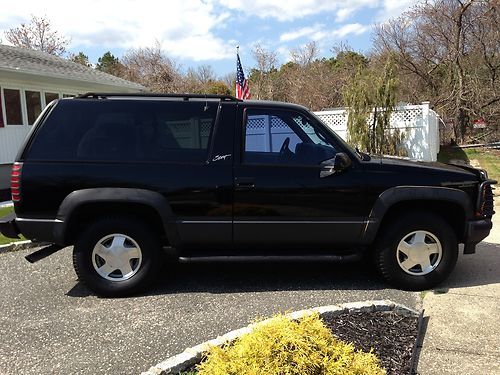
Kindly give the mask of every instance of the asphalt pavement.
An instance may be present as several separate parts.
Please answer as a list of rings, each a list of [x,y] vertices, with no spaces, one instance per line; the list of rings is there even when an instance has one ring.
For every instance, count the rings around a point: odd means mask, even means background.
[[[71,249],[68,248],[35,264],[28,263],[24,258],[28,251],[22,251],[0,254],[0,374],[137,374],[186,348],[243,326],[259,317],[267,317],[275,313],[340,303],[379,299],[389,299],[412,308],[420,308],[420,294],[391,289],[363,264],[285,264],[204,264],[178,265],[165,270],[165,275],[156,286],[144,295],[120,299],[105,299],[94,296],[78,281],[71,265]]]

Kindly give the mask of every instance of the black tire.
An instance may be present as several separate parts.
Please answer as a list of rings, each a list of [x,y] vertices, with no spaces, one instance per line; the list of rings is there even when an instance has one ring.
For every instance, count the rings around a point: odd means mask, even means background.
[[[79,279],[90,289],[98,295],[109,297],[119,297],[134,294],[142,290],[152,282],[158,274],[163,262],[159,237],[143,223],[135,219],[125,217],[102,218],[86,228],[77,239],[73,251],[73,265]],[[100,258],[93,253],[95,245],[108,235],[112,237],[107,241],[113,241],[113,234],[123,235],[135,242],[138,246],[140,259],[129,260],[130,264],[135,261],[135,267],[126,280],[119,270],[107,276],[113,280],[107,279],[100,275],[94,265]],[[101,262],[106,263],[103,259]]]
[[[414,212],[390,221],[382,228],[375,250],[375,260],[377,269],[383,278],[392,285],[400,289],[417,291],[433,288],[448,277],[454,268],[458,257],[458,246],[456,236],[454,231],[447,222],[437,215],[421,212]],[[431,265],[436,268],[424,275],[422,265],[417,265],[408,271],[404,270],[400,263],[406,259],[404,254],[397,250],[398,246],[403,239],[409,239],[408,235],[416,231],[424,231],[430,233],[432,236],[426,235],[425,241],[432,242],[433,236],[438,240],[441,247],[441,257],[433,254],[429,256]],[[407,272],[422,273],[421,275],[411,274]]]

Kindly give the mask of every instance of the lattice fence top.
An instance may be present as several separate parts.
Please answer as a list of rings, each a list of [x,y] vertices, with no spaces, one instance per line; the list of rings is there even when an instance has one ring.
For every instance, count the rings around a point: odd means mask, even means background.
[[[400,129],[404,137],[404,146],[407,150],[410,158],[417,160],[436,161],[439,148],[439,118],[437,114],[429,108],[429,102],[424,102],[420,105],[409,105],[397,107],[391,114],[390,121],[390,129]],[[347,131],[348,112],[344,109],[336,109],[329,111],[323,111],[315,113],[323,122],[337,133],[341,137],[347,141],[348,136]],[[367,119],[367,123],[371,123],[373,119],[373,112]]]
[[[391,114],[390,121],[391,127],[398,128],[402,127],[406,128],[416,126],[422,120],[423,112],[422,106],[409,106],[407,107],[400,107],[395,109]],[[348,112],[344,109],[337,109],[339,110],[316,112],[317,116],[334,130],[343,130],[347,128]],[[373,120],[373,112],[367,120],[368,121]]]

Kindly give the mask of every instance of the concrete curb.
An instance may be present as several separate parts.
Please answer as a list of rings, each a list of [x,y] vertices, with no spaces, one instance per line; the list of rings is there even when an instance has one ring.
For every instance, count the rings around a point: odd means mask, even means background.
[[[269,318],[260,322],[251,324],[245,327],[231,331],[223,335],[188,349],[181,353],[171,357],[163,361],[152,367],[148,371],[140,373],[142,375],[174,375],[197,363],[201,360],[203,354],[211,346],[220,346],[225,343],[230,342],[243,335],[250,332],[256,327],[269,321]],[[346,313],[389,311],[398,313],[402,315],[419,317],[419,313],[403,305],[395,303],[389,300],[375,300],[319,307],[293,312],[286,315],[295,320],[314,313],[334,315],[334,316]]]
[[[0,245],[0,254],[4,253],[11,252],[28,249],[42,246],[42,244],[40,243],[33,243],[33,242],[29,240],[25,240],[25,241],[12,242],[8,244],[2,245]]]

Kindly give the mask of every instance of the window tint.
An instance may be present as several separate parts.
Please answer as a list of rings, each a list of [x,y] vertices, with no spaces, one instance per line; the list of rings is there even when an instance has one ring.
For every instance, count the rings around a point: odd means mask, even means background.
[[[21,106],[21,97],[20,90],[10,89],[4,89],[4,94],[6,117],[6,121],[8,125],[23,125]]]
[[[334,146],[328,141],[328,137],[318,124],[298,113],[290,111],[251,109],[247,111],[245,130],[245,150],[243,160],[248,163],[281,164],[294,164],[317,165],[323,161],[334,156],[336,152]]]
[[[36,137],[29,151],[29,158],[45,160],[122,160],[192,162],[202,162],[207,159],[209,142],[214,125],[219,102],[209,102],[207,106],[204,102],[181,102],[130,100],[101,100],[75,99],[58,102]]]
[[[28,120],[28,124],[31,125],[33,124],[41,112],[42,108],[41,107],[41,93],[34,91],[25,91],[26,104]]]
[[[46,92],[45,95],[45,101],[46,105],[47,105],[54,100],[59,99],[59,94],[57,93],[52,93]]]

